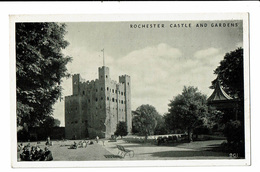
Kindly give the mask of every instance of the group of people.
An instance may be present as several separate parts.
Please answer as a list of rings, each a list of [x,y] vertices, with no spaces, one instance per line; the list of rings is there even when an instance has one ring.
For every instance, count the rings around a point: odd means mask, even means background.
[[[93,141],[89,141],[83,140],[85,141],[79,141],[79,143],[76,143],[74,140],[74,143],[68,148],[70,149],[85,148],[88,146],[86,145],[90,145],[94,144]]]
[[[79,143],[77,143],[74,141],[75,142],[71,145],[70,145],[69,149],[85,148],[88,146],[86,145],[91,145],[95,143],[91,140],[89,141],[83,140],[85,141],[79,141]],[[95,139],[98,144],[99,139],[98,135]],[[103,140],[103,144],[104,146],[104,142]]]
[[[49,147],[45,147],[43,151],[39,146],[30,146],[30,143],[29,143],[25,146],[24,147],[22,143],[18,145],[18,149],[19,153],[22,149],[23,152],[20,155],[20,160],[23,161],[52,161],[53,159],[52,152],[47,148]]]

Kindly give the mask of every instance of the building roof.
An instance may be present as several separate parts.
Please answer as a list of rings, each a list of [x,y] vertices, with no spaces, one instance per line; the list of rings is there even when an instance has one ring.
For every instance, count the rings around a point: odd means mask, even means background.
[[[228,100],[232,100],[233,98],[228,95],[222,88],[220,84],[218,78],[217,81],[215,89],[211,96],[208,98],[208,101],[221,101]]]

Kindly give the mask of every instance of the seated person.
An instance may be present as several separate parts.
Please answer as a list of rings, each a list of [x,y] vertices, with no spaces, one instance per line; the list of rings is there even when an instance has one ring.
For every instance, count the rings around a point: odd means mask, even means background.
[[[70,149],[77,149],[78,146],[76,142],[74,141],[73,145],[70,146]]]
[[[45,146],[45,151],[44,155],[45,157],[45,161],[52,161],[53,159],[52,152],[46,147]]]

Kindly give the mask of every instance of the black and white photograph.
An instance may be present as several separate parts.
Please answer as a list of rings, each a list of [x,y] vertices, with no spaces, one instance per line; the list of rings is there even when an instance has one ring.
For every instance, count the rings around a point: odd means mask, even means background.
[[[72,15],[68,20],[67,16],[45,16],[39,16],[39,20],[34,16],[10,16],[11,35],[13,42],[10,47],[14,51],[15,81],[16,86],[15,110],[12,116],[12,122],[15,126],[12,143],[16,150],[12,150],[12,162],[15,167],[33,167],[45,164],[55,167],[55,163],[66,162],[66,168],[71,163],[81,163],[83,167],[100,162],[108,163],[143,162],[155,163],[159,161],[176,164],[177,161],[188,162],[196,160],[217,165],[232,164],[249,165],[250,157],[249,72],[248,13],[236,13],[234,14],[171,14],[164,18],[151,15],[142,16],[114,15],[82,15],[74,20]]]

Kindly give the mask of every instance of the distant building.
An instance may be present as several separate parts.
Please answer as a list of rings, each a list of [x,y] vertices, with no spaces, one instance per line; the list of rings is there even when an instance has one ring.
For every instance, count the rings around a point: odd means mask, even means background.
[[[225,113],[225,117],[223,117],[227,120],[232,119],[238,119],[237,112],[238,114],[237,108],[238,110],[239,101],[236,99],[229,96],[222,88],[219,81],[218,79],[214,90],[210,97],[207,99],[208,105],[212,106],[219,110],[223,111]]]
[[[115,81],[111,80],[108,67],[103,66],[98,68],[98,79],[90,81],[86,81],[82,80],[79,74],[73,75],[72,79],[73,95],[65,97],[65,139],[71,139],[94,138],[97,136],[109,138],[113,135],[116,130],[116,127],[119,121],[125,121],[127,124],[128,133],[130,133],[132,128],[131,101],[131,85],[130,76],[127,75],[119,76],[119,84]]]

